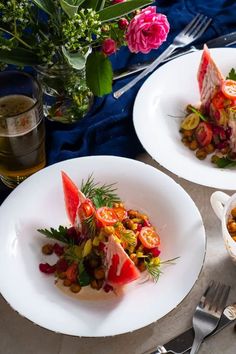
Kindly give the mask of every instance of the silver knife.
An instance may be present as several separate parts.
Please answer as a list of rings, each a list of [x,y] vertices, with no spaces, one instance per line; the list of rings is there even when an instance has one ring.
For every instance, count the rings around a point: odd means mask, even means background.
[[[166,344],[157,346],[157,347],[152,349],[152,350],[145,352],[145,354],[157,354],[166,353],[181,354],[189,352],[191,349],[194,337],[194,332],[193,328],[190,328],[190,329],[184,332],[168,342]],[[230,324],[236,319],[236,303],[226,307],[224,310],[219,323],[218,326],[214,332],[210,334],[207,338],[216,334]]]
[[[227,34],[213,39],[208,41],[206,43],[209,48],[224,47],[225,47],[236,44],[236,32],[232,32],[232,33]],[[136,64],[129,67],[124,70],[120,70],[114,71],[113,76],[113,80],[117,80],[118,79],[123,78],[141,71],[147,68],[155,59],[152,59],[154,60],[141,64]],[[203,44],[195,46],[191,46],[190,48],[184,50],[182,49],[174,51],[174,53],[165,59],[163,62],[166,62],[173,59],[188,53],[199,50],[203,48]]]

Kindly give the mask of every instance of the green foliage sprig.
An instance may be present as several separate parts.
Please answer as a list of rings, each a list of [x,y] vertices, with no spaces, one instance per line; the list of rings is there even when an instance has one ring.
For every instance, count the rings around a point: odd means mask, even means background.
[[[116,42],[118,47],[124,44],[124,32],[119,29],[117,22],[119,18],[131,17],[135,10],[153,3],[149,0],[130,0],[120,3],[114,4],[109,0],[5,0],[0,0],[0,64],[12,64],[20,66],[27,66],[46,65],[51,67],[66,64],[76,69],[86,66],[86,81],[91,91],[99,97],[109,93],[112,88],[112,68],[109,58],[99,50],[103,41],[107,38],[113,38]]]

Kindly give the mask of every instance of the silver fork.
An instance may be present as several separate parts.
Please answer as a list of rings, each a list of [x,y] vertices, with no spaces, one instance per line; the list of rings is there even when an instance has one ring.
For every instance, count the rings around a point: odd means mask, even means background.
[[[192,347],[190,354],[194,354],[198,352],[200,346],[204,338],[212,332],[216,328],[218,324],[223,311],[230,291],[230,287],[223,284],[218,283],[218,284],[212,281],[203,296],[202,296],[200,301],[193,316],[193,327],[195,335]]]
[[[126,85],[120,89],[114,92],[113,95],[116,98],[118,98],[131,88],[138,82],[151,72],[168,56],[178,47],[183,47],[191,43],[197,39],[202,35],[209,25],[212,20],[206,16],[202,14],[197,14],[191,22],[175,37],[173,43],[146,69],[140,74]]]

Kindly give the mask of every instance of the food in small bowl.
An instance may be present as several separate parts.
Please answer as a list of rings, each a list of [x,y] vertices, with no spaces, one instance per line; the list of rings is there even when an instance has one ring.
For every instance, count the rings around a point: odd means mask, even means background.
[[[236,225],[236,193],[230,196],[225,193],[220,191],[215,191],[211,196],[210,201],[213,209],[218,218],[221,220],[222,234],[224,240],[225,246],[233,262],[236,264]]]
[[[186,108],[186,115],[181,122],[180,131],[182,137],[182,141],[189,149],[193,151],[199,160],[203,160],[209,157],[211,161],[216,167],[223,168],[228,168],[236,165],[236,73],[233,68],[225,79],[223,75],[213,59],[206,45],[205,44],[202,56],[197,75],[198,83],[200,94],[200,103],[193,107],[190,103]]]
[[[79,293],[83,287],[90,287],[95,290],[102,290],[106,293],[111,291],[118,293],[121,287],[140,278],[143,272],[156,282],[160,276],[162,263],[171,263],[174,259],[163,262],[160,258],[160,237],[146,214],[134,209],[128,209],[120,199],[116,192],[115,184],[98,184],[91,175],[83,182],[80,189],[67,174],[62,170],[62,184],[65,204],[69,225],[59,225],[58,228],[42,229],[37,230],[51,241],[44,244],[42,248],[42,253],[47,256],[55,255],[59,258],[52,264],[45,262],[39,264],[40,272],[47,274],[53,274],[56,278],[56,283],[63,287],[69,288],[72,293]]]

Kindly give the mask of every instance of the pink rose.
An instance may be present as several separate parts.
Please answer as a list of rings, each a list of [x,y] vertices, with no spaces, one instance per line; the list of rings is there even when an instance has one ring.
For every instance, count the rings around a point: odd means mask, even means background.
[[[130,51],[136,53],[140,52],[145,53],[149,53],[152,49],[156,49],[166,40],[170,27],[169,23],[165,15],[156,13],[156,6],[150,6],[140,11],[130,22],[126,35],[127,44]]]
[[[110,55],[116,52],[117,48],[116,43],[113,39],[109,38],[108,38],[104,40],[102,44],[102,49],[103,53],[109,56]]]

